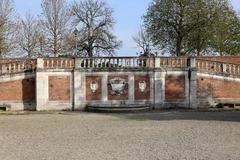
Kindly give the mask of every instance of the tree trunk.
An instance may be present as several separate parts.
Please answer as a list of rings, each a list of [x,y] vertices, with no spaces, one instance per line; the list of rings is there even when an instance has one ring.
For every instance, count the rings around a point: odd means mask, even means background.
[[[176,56],[183,56],[181,55],[182,47],[182,40],[183,40],[182,36],[179,35],[177,38],[176,51]]]
[[[30,58],[31,58],[31,52],[28,52],[28,53],[27,57]]]
[[[88,55],[89,57],[93,57],[93,50],[94,49],[90,48],[88,50]]]

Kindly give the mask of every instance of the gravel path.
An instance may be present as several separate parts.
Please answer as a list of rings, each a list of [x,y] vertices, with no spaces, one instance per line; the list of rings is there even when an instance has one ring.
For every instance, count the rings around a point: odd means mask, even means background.
[[[240,160],[240,112],[175,112],[171,112],[136,114],[99,114],[77,113],[55,114],[45,114],[9,116],[0,116],[0,159],[3,160]]]

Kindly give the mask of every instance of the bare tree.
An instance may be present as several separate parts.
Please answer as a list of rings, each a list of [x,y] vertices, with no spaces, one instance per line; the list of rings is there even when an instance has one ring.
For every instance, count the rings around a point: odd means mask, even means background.
[[[27,53],[27,57],[32,57],[37,54],[38,50],[39,52],[40,43],[40,39],[39,24],[38,20],[32,15],[29,13],[27,13],[24,19],[20,21],[20,24],[19,41],[18,43],[20,47],[23,51]]]
[[[142,56],[149,56],[153,53],[150,53],[154,50],[154,46],[151,40],[150,34],[144,29],[143,30],[142,26],[138,33],[134,36],[133,37],[134,42],[138,45],[136,46],[142,49]]]
[[[42,0],[42,4],[41,4],[43,12],[42,14],[44,18],[42,21],[42,26],[44,34],[44,36],[46,39],[46,44],[45,49],[47,52],[52,54],[56,57],[61,53],[65,52],[64,51],[63,45],[65,37],[65,31],[67,30],[70,20],[70,12],[68,8],[66,0]]]
[[[14,44],[16,37],[15,39],[15,34],[17,29],[15,24],[12,21],[13,16],[14,18],[14,10],[13,1],[11,0],[0,0],[0,57],[2,57],[4,53],[5,53],[9,51],[13,48],[13,44]]]
[[[78,42],[77,47],[78,47],[78,51],[90,57],[101,54],[102,53],[106,55],[113,55],[115,50],[116,49],[117,49],[121,46],[121,42],[117,40],[116,36],[115,36],[111,33],[111,29],[112,29],[114,24],[114,20],[112,16],[113,10],[107,6],[107,5],[104,1],[98,0],[83,0],[78,3],[75,1],[72,6],[72,11],[73,15],[74,23],[78,29],[79,32],[77,38]]]

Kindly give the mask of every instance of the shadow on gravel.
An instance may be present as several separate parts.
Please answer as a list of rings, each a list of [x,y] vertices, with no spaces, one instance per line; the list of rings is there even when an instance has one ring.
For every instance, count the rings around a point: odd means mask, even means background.
[[[194,111],[190,112],[178,111],[160,111],[156,112],[136,113],[118,113],[120,114],[114,113],[108,113],[104,115],[109,115],[114,116],[125,119],[141,121],[153,120],[156,121],[162,121],[181,120],[189,120],[208,121],[223,121],[236,122],[240,122],[240,111],[218,111],[204,112]]]

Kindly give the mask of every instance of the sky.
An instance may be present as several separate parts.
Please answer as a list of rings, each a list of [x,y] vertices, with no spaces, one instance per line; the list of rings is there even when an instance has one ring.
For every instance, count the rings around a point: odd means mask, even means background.
[[[135,54],[141,50],[135,46],[137,45],[133,41],[132,37],[137,34],[137,33],[140,28],[141,23],[142,25],[142,18],[143,14],[145,14],[149,4],[152,0],[106,0],[109,6],[113,8],[114,12],[113,16],[116,22],[113,32],[118,38],[120,40],[123,42],[123,46],[116,52],[120,56],[130,56],[137,55]],[[41,13],[41,0],[15,0],[15,6],[18,13],[23,16],[26,12],[30,12],[35,14],[38,15]],[[240,13],[240,0],[231,0],[232,6],[233,4],[234,9]]]

